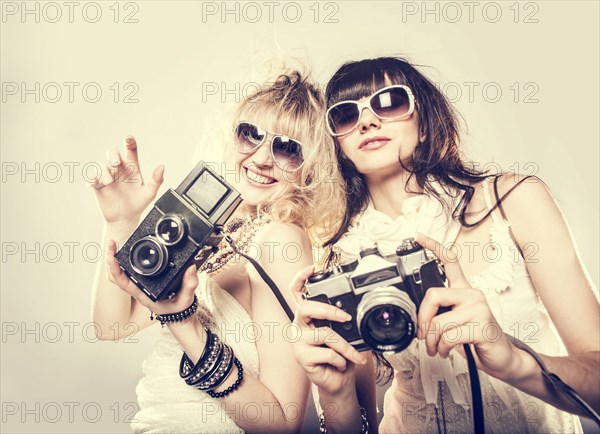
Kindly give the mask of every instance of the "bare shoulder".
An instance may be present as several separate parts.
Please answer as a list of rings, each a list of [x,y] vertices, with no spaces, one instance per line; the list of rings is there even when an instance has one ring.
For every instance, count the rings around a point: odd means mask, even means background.
[[[258,261],[280,290],[290,306],[295,306],[295,301],[292,292],[282,290],[288,287],[292,276],[302,269],[312,264],[313,258],[309,238],[303,229],[293,224],[278,222],[271,222],[263,227],[256,235],[255,240],[258,250]],[[256,319],[260,317],[259,310],[266,306],[275,306],[279,303],[254,268],[249,268],[250,281],[253,288],[252,293],[253,312],[257,315]],[[277,311],[276,315],[280,315],[281,319],[285,319],[285,313]],[[265,312],[261,310],[268,318],[274,312]]]
[[[530,176],[510,173],[502,175],[497,181],[498,191],[499,198],[506,196],[502,201],[502,205],[509,217],[514,216],[514,217],[525,216],[533,213],[538,215],[542,212],[546,212],[558,209],[553,196],[548,187],[541,179],[535,176]]]
[[[257,235],[255,240],[262,245],[268,245],[274,243],[284,243],[295,242],[305,246],[310,244],[308,236],[304,230],[295,224],[280,222],[272,222],[264,226]]]
[[[293,224],[280,222],[271,222],[263,227],[255,237],[256,246],[259,250],[259,261],[270,271],[276,271],[272,269],[280,267],[286,268],[298,266],[306,266],[312,262],[311,244],[308,236],[304,230],[298,226]]]

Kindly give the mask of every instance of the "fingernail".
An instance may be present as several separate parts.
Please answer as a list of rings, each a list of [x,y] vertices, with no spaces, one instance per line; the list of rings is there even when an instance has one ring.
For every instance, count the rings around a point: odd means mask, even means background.
[[[134,143],[135,141],[134,137],[132,136],[126,136],[125,138],[125,142],[130,143]]]

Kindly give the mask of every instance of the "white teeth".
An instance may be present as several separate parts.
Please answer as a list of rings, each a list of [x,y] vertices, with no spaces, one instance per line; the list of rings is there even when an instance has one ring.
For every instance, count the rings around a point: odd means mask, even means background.
[[[256,182],[262,184],[270,184],[276,181],[273,180],[273,179],[265,177],[254,172],[246,168],[246,173],[248,177],[251,181]]]

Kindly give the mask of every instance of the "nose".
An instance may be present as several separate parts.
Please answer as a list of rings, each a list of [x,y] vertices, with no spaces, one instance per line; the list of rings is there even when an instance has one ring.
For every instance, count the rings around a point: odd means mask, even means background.
[[[272,138],[270,134],[252,155],[251,159],[258,167],[263,166],[273,166],[273,161],[271,153],[271,142]]]
[[[362,134],[367,131],[372,127],[376,129],[379,129],[381,125],[381,120],[375,115],[370,107],[364,107],[361,112],[359,119],[358,128]]]

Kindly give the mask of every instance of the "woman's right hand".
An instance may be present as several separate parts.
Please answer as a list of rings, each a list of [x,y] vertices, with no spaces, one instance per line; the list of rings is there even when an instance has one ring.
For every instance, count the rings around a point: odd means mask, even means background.
[[[149,182],[145,183],[139,166],[137,144],[133,137],[126,137],[124,141],[124,152],[123,156],[116,147],[109,149],[107,153],[108,162],[101,164],[102,172],[91,185],[94,190],[100,209],[107,224],[128,223],[132,221],[138,221],[143,212],[156,196],[159,188],[163,181],[164,166],[160,165],[155,169]]]
[[[332,395],[338,395],[355,388],[355,364],[365,364],[367,360],[343,338],[329,327],[315,327],[311,320],[317,319],[341,322],[346,322],[352,319],[350,315],[337,307],[319,302],[302,299],[302,292],[306,279],[312,274],[313,266],[301,271],[293,278],[290,289],[298,301],[298,306],[295,316],[294,323],[298,330],[301,337],[293,345],[297,362],[303,367],[312,383],[318,387],[321,393]]]

